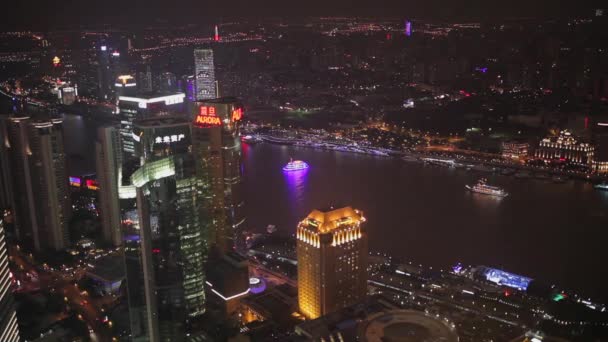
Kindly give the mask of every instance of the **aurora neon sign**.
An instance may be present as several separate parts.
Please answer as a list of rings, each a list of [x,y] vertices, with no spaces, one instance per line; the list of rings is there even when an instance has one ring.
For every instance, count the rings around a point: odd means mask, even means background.
[[[217,115],[217,111],[216,107],[210,106],[200,106],[198,115],[195,119],[195,124],[200,127],[218,126],[222,125],[222,119]],[[243,117],[243,108],[237,108],[233,109],[229,116],[231,122],[235,122],[240,121]],[[228,123],[228,118],[224,122]]]
[[[207,106],[201,106],[199,110],[200,110],[195,120],[195,124],[199,126],[205,127],[214,126],[219,126],[222,124],[220,118],[216,114],[216,108]]]

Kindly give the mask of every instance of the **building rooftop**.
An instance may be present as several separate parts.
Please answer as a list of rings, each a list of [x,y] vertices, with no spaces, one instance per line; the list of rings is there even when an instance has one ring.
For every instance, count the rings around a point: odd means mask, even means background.
[[[401,341],[405,342],[432,341],[457,342],[458,338],[453,325],[444,319],[438,318],[421,311],[399,309],[381,297],[371,297],[365,302],[354,305],[314,320],[304,322],[296,327],[296,333],[313,340],[360,341],[376,342],[389,341]]]
[[[313,210],[302,223],[306,224],[310,227],[314,227],[321,233],[327,233],[345,224],[357,223],[365,221],[362,212],[356,210],[349,206],[337,209],[321,210]]]

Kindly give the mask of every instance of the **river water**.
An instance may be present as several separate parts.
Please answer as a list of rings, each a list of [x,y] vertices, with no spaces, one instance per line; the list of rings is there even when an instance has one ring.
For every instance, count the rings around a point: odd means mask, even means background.
[[[608,278],[608,193],[594,190],[590,184],[578,181],[555,184],[547,180],[524,179],[413,163],[391,158],[266,144],[243,145],[247,225],[249,229],[263,231],[268,224],[276,225],[280,234],[293,234],[298,222],[313,209],[330,205],[350,205],[365,212],[371,250],[383,252],[429,266],[446,268],[458,262],[496,267],[569,288],[604,302],[608,301],[603,280]],[[94,122],[74,116],[65,116],[66,148],[71,157],[69,168],[73,174],[94,172],[93,144]],[[511,195],[503,199],[470,193],[464,190],[464,185],[473,183],[485,175],[491,183],[505,188]],[[291,158],[304,160],[310,164],[309,170],[295,173],[283,173],[282,168]]]

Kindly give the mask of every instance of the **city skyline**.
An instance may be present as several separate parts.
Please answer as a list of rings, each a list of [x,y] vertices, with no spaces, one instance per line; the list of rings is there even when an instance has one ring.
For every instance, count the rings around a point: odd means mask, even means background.
[[[354,4],[343,0],[328,2],[315,1],[305,4],[289,4],[276,1],[266,1],[258,3],[248,3],[233,1],[213,4],[209,2],[196,2],[192,0],[183,0],[173,6],[166,6],[158,0],[151,2],[144,6],[110,0],[102,3],[83,4],[72,0],[59,3],[47,3],[35,0],[14,4],[13,14],[2,17],[4,26],[40,30],[45,30],[55,27],[70,28],[94,25],[116,25],[128,27],[167,23],[200,23],[201,19],[212,27],[219,22],[245,18],[257,20],[270,17],[282,17],[300,18],[304,16],[356,16],[395,17],[398,12],[401,16],[441,20],[475,20],[492,18],[499,19],[525,17],[543,17],[574,15],[585,15],[599,8],[605,8],[600,1],[589,1],[582,4],[561,2],[557,7],[554,2],[545,0],[532,3],[517,0],[507,3],[496,0],[491,1],[465,0],[445,2],[441,0],[436,0],[422,4],[418,3],[389,0],[380,5],[368,0],[357,0]],[[188,7],[192,11],[183,11]],[[48,13],[55,14],[52,18]],[[22,20],[16,21],[17,16]]]
[[[409,3],[356,1],[347,10],[342,2],[297,4],[223,3],[199,15],[206,4],[183,1],[168,5],[153,1],[145,7],[111,1],[86,7],[68,0],[51,9],[42,5],[33,9],[28,20],[35,20],[40,10],[74,19],[65,25],[39,20],[53,29],[0,31],[0,282],[3,286],[0,334],[14,334],[17,323],[22,340],[142,341],[346,341],[415,340],[537,342],[598,342],[608,337],[608,299],[604,287],[608,215],[608,12],[596,7],[556,5],[470,1],[448,3],[433,1],[408,11]]]

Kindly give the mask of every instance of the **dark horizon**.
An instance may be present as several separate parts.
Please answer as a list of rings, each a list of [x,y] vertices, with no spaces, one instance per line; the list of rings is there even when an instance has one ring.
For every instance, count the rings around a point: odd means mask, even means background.
[[[31,0],[12,3],[10,9],[0,14],[0,30],[17,30],[24,29],[41,31],[61,29],[87,28],[108,25],[122,28],[166,24],[219,23],[234,18],[242,18],[250,20],[262,20],[269,17],[302,18],[312,16],[353,16],[405,18],[419,18],[427,20],[478,20],[482,21],[524,17],[538,18],[587,17],[593,16],[594,9],[608,7],[600,1],[572,2],[542,0],[533,2],[520,0],[508,1],[457,0],[453,1],[432,0],[421,3],[410,1],[387,0],[380,3],[369,0],[335,0],[330,3],[319,0],[288,4],[282,1],[270,0],[251,2],[240,0],[228,0],[215,3],[208,1],[180,0],[169,2],[158,0],[128,2],[113,0],[98,2],[67,0],[56,2]]]

